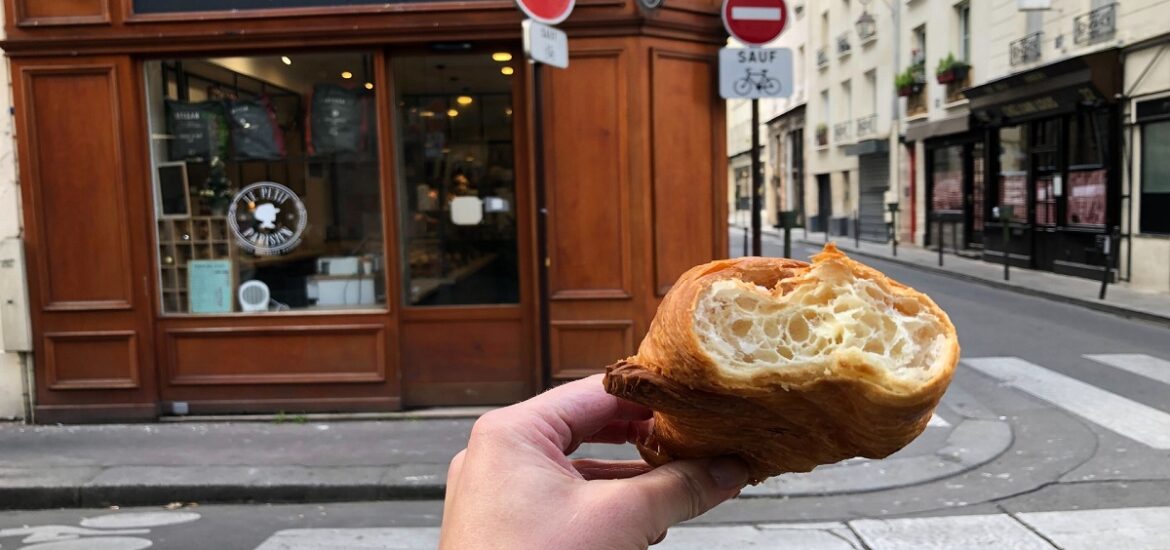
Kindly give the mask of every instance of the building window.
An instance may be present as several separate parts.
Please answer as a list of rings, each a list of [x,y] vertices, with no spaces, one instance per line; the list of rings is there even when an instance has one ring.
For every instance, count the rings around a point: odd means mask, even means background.
[[[163,314],[218,314],[296,310],[381,308],[385,302],[383,225],[377,120],[373,55],[364,53],[313,54],[149,61],[145,65],[154,185],[161,307]]]
[[[1170,118],[1143,124],[1141,128],[1142,139],[1141,154],[1142,201],[1141,206],[1141,232],[1146,233],[1170,234],[1170,155],[1166,155],[1170,148]]]
[[[397,105],[397,170],[400,223],[400,243],[405,303],[415,306],[510,304],[519,303],[519,271],[513,129],[512,77],[488,53],[459,55],[424,55],[396,57],[392,63]]]
[[[955,7],[957,16],[958,28],[958,52],[957,59],[966,63],[970,63],[970,5],[967,1],[959,4]]]
[[[924,24],[913,29],[913,46],[911,52],[911,65],[920,65],[925,63],[927,37],[926,36],[926,25]]]
[[[1108,115],[1106,111],[1085,111],[1070,118],[1069,141],[1070,139],[1066,219],[1068,225],[1104,225],[1106,221],[1106,192],[1108,176],[1105,160],[1107,156]]]
[[[934,149],[933,154],[931,207],[931,211],[957,211],[963,209],[963,145],[956,145]]]
[[[1012,219],[1017,221],[1027,218],[1027,201],[1028,179],[1026,156],[1026,125],[1020,125],[1000,128],[998,133],[999,155],[999,205],[1013,207]]]

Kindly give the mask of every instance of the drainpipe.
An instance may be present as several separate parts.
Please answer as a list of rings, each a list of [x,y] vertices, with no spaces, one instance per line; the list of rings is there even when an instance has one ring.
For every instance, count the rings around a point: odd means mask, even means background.
[[[34,381],[33,368],[33,358],[31,353],[20,352],[18,356],[21,372],[23,415],[25,424],[32,424],[34,420],[33,417],[33,397],[34,393],[33,388]]]

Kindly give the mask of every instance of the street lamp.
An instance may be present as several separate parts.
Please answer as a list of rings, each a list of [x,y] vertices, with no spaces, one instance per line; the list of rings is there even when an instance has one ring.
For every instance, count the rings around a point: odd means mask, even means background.
[[[859,37],[863,41],[875,35],[877,31],[875,18],[865,9],[862,14],[855,23],[857,33]]]

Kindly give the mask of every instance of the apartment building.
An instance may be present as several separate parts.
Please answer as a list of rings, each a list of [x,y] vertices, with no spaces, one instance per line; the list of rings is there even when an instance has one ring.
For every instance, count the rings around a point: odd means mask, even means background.
[[[1141,153],[1170,148],[1169,64],[1167,49],[1170,2],[1082,0],[964,2],[912,0],[903,5],[904,68],[899,77],[906,170],[913,190],[905,207],[908,226],[901,228],[919,244],[934,245],[939,238],[985,260],[1097,279],[1109,268],[1111,276],[1141,288],[1170,292],[1170,165],[1160,157]]]

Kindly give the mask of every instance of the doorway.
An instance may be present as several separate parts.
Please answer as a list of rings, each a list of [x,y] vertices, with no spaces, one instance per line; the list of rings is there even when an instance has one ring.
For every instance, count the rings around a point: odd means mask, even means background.
[[[816,230],[828,232],[832,214],[831,178],[829,174],[817,174],[817,181],[818,207]]]

